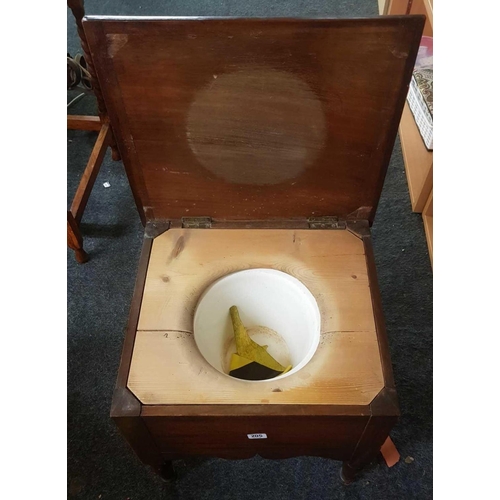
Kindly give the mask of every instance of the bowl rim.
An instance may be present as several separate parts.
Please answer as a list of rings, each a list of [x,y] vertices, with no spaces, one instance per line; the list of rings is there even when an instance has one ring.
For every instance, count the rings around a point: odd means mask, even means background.
[[[295,374],[305,367],[310,361],[316,352],[319,345],[321,334],[321,315],[317,301],[313,294],[309,289],[302,281],[288,273],[272,268],[266,268],[261,267],[257,268],[250,268],[232,272],[225,275],[217,279],[207,286],[196,303],[195,310],[193,317],[193,335],[196,346],[204,361],[213,369],[218,373],[234,381],[246,383],[260,383],[277,381]],[[251,273],[253,274],[257,272],[262,272],[265,274],[275,275],[290,280],[307,295],[309,296],[317,321],[317,330],[313,339],[310,349],[299,364],[288,372],[271,379],[259,380],[249,380],[239,379],[215,368],[205,357],[197,342],[196,337],[195,325],[199,310],[199,306],[207,294],[220,282],[228,278],[238,274]]]

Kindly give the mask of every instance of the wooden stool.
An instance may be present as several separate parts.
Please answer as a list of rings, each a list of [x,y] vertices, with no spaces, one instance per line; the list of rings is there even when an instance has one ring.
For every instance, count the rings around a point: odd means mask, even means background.
[[[343,461],[342,478],[347,483],[378,454],[399,414],[377,281],[370,230],[393,146],[423,26],[422,15],[354,20],[89,18],[83,24],[119,146],[147,218],[144,243],[112,407],[111,416],[142,461],[167,478],[173,477],[172,460],[192,455],[244,458],[258,454],[269,459],[305,455],[323,456]],[[252,268],[274,268],[300,279],[315,297],[321,312],[321,342],[311,361],[296,373],[279,380],[251,384],[230,378],[213,369],[198,352],[193,337],[193,314],[201,293],[214,281],[231,272]]]
[[[245,458],[258,454],[266,458],[281,458],[306,454],[320,455],[345,460],[345,477],[350,479],[353,472],[376,455],[396,420],[398,412],[376,282],[376,276],[368,228],[354,221],[347,230],[277,229],[171,229],[153,239],[146,273],[139,275],[139,283],[145,279],[143,295],[137,326],[130,333],[135,339],[129,367],[127,386],[141,404],[141,417],[157,440],[158,451],[162,458],[179,457],[175,450],[182,450],[182,455],[213,454],[227,458]],[[225,377],[208,365],[196,347],[193,336],[193,315],[198,296],[216,279],[234,271],[266,266],[285,272],[301,280],[317,299],[322,317],[321,344],[309,364],[295,375],[278,381],[250,384]],[[247,436],[254,433],[266,433],[267,440],[249,440]],[[370,437],[366,443],[360,442],[363,432],[368,432]]]

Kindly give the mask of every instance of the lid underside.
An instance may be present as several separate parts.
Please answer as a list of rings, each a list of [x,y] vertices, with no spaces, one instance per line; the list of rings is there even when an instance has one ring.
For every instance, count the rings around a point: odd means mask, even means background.
[[[422,15],[365,19],[294,20],[288,19],[111,18],[86,18],[84,27],[116,139],[135,191],[141,201],[148,219],[178,219],[182,217],[210,216],[216,219],[285,219],[327,215],[373,219],[393,146],[423,26]]]

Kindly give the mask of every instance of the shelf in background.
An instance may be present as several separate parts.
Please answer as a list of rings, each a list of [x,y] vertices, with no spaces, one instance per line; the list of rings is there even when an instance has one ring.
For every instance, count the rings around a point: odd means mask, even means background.
[[[411,201],[413,211],[421,213],[432,189],[433,161],[433,153],[426,148],[412,114],[406,102],[399,127],[399,131]]]
[[[427,18],[424,28],[423,36],[433,36],[433,0],[414,0],[411,5],[410,14],[424,14]]]
[[[399,133],[402,149],[410,195],[412,210],[422,214],[431,263],[433,262],[433,153],[426,148],[408,104],[406,102],[399,127]],[[423,33],[424,36],[433,36],[433,0],[378,0],[379,12],[382,15],[422,14],[426,16],[426,20]]]

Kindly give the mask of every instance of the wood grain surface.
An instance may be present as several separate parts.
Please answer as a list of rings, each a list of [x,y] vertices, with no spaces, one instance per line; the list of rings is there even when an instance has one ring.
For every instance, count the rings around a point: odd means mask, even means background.
[[[171,229],[154,239],[144,290],[143,299],[127,386],[143,404],[289,404],[368,405],[382,388],[384,383],[367,273],[363,242],[347,230]],[[255,384],[234,380],[219,373],[203,359],[194,342],[192,320],[198,299],[207,286],[217,279],[231,272],[258,267],[271,268],[286,272],[302,281],[315,297],[320,309],[322,322],[320,346],[309,364],[296,374],[278,381]]]
[[[429,197],[423,210],[422,214],[428,247],[431,264],[432,266],[433,258],[433,190],[431,190]]]
[[[108,123],[104,123],[101,127],[96,141],[93,148],[85,169],[82,175],[72,202],[70,210],[77,224],[79,224],[83,215],[87,203],[104,158],[111,139],[111,131]]]
[[[264,416],[248,418],[235,416],[217,417],[171,417],[167,419],[160,417],[145,417],[144,421],[156,441],[161,452],[168,458],[178,458],[196,455],[215,456],[225,458],[251,458],[257,454],[264,458],[286,458],[303,455],[328,457],[340,460],[348,460],[355,450],[356,445],[366,426],[369,417],[357,416],[342,417],[322,416],[313,417],[309,416]],[[265,432],[268,438],[249,440],[247,435],[256,432]]]
[[[208,216],[225,219],[267,219],[333,215],[345,217],[363,207],[376,208],[393,146],[424,22],[424,16],[397,16],[368,19],[323,19],[89,18],[84,21],[85,32],[119,147],[148,219],[178,219],[184,216]]]
[[[363,243],[348,231],[321,230],[209,229],[171,229],[154,239],[147,274],[138,326],[138,330],[175,330],[192,332],[195,307],[201,293],[214,281],[232,272],[253,268],[271,268],[285,272],[299,279],[314,295],[322,313],[322,331],[374,331],[374,325]]]
[[[99,116],[74,115],[67,115],[67,130],[81,130],[96,131],[100,131],[102,125]]]
[[[410,196],[413,211],[420,213],[423,209],[433,185],[433,151],[430,151],[426,148],[408,104],[405,104],[399,130],[403,156],[404,160]]]

